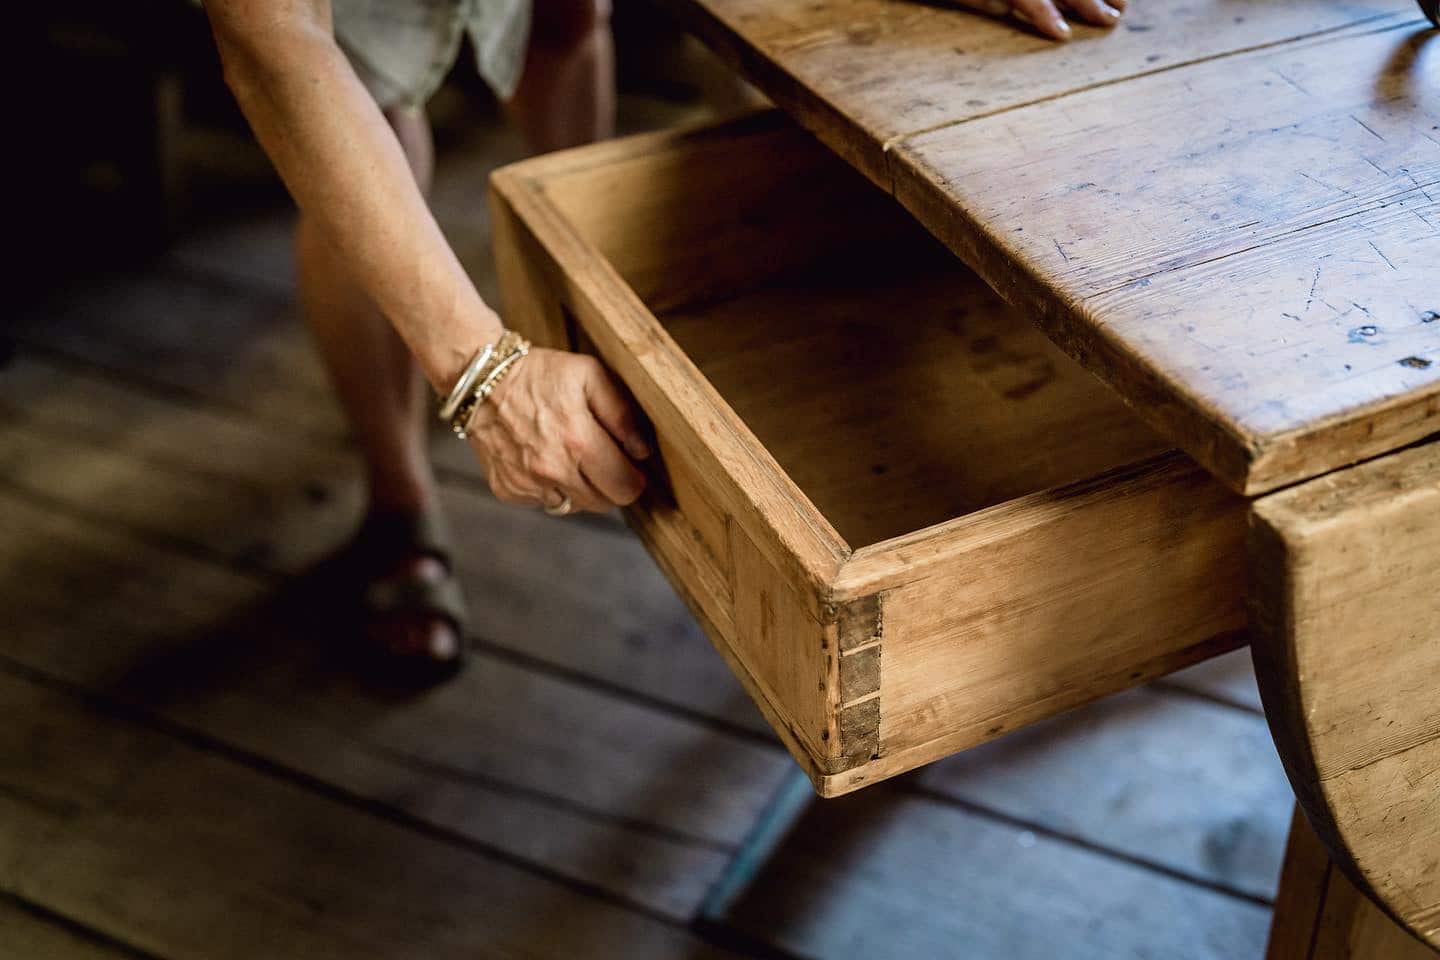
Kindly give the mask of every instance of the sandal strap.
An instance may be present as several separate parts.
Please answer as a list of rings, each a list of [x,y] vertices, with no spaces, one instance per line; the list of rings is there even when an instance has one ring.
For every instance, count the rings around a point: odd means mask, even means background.
[[[370,617],[385,618],[405,616],[442,619],[448,622],[458,635],[463,635],[468,619],[467,609],[458,583],[450,576],[437,580],[410,574],[401,574],[372,582],[366,590],[363,599],[363,604]]]
[[[452,544],[444,514],[434,509],[415,513],[388,511],[372,511],[365,518],[355,540],[365,555],[376,559],[380,565],[392,563],[396,557],[408,554],[426,556],[436,559],[450,572],[454,569]]]

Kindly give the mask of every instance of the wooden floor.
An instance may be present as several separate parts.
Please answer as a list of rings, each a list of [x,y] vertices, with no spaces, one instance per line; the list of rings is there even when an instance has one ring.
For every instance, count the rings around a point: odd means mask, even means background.
[[[635,540],[616,519],[558,521],[492,501],[462,445],[436,438],[446,503],[465,545],[460,565],[474,616],[474,666],[450,685],[410,701],[379,697],[334,664],[336,600],[320,563],[345,540],[361,509],[358,462],[292,306],[286,211],[266,206],[192,232],[144,270],[73,285],[11,314],[0,376],[0,958],[311,958],[585,957],[1066,958],[1260,958],[1292,800],[1266,731],[1243,652],[809,812],[732,909],[716,923],[697,923],[697,907],[792,764]],[[434,206],[488,295],[484,171],[519,152],[509,136],[488,127],[443,156]]]

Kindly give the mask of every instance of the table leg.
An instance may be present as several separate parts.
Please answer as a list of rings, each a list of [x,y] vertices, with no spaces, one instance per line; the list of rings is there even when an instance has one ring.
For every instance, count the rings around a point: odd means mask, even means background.
[[[1267,960],[1434,960],[1440,955],[1417,940],[1361,893],[1335,865],[1298,806],[1293,817],[1267,953]]]

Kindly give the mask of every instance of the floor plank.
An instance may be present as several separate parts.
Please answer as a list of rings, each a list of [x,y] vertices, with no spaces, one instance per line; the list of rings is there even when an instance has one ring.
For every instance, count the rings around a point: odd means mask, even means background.
[[[59,352],[127,378],[233,409],[248,411],[272,427],[306,435],[344,436],[347,429],[303,328],[286,297],[200,274],[166,262],[133,276],[104,278],[78,288],[58,291],[16,310],[8,331],[16,341]]]
[[[916,781],[922,788],[1149,863],[1258,899],[1273,900],[1283,853],[1292,793],[1262,717],[1151,688],[1140,688],[1034,726],[936,764],[921,772]]]
[[[88,936],[55,919],[45,917],[23,908],[11,900],[0,899],[0,960],[137,960],[142,954],[113,945],[93,936]]]
[[[213,553],[230,562],[288,575],[304,572],[344,543],[363,509],[359,459],[354,453],[281,430],[233,411],[157,397],[66,364],[35,357],[23,350],[0,378],[0,474],[7,482],[73,510]],[[446,482],[442,494],[460,551],[458,560],[476,634],[495,647],[762,734],[766,725],[641,547],[629,536],[505,507],[468,483]]]
[[[1269,914],[1267,909],[1081,850],[883,785],[818,807],[805,817],[767,870],[732,913],[732,921],[749,934],[777,937],[783,946],[809,956],[911,960],[918,957],[1003,958],[1007,960],[1108,960],[1163,957],[1169,960],[1243,960],[1262,956]]]
[[[1249,647],[1245,647],[1177,672],[1165,678],[1164,685],[1193,693],[1200,696],[1256,713],[1263,712]]]
[[[682,930],[598,900],[546,879],[354,809],[141,727],[81,706],[70,698],[13,676],[0,676],[0,752],[7,789],[0,793],[0,884],[37,903],[165,957],[252,958],[257,956],[379,958],[614,956],[668,958],[718,955]]]
[[[269,586],[0,492],[0,609],[9,629],[0,635],[0,655],[120,702],[137,704],[187,728],[503,852],[522,857],[670,916],[688,917],[788,765],[783,753],[763,744],[494,658],[482,657],[463,676],[420,699],[396,702],[375,697],[345,674],[315,631],[325,630],[307,594],[272,599]]]

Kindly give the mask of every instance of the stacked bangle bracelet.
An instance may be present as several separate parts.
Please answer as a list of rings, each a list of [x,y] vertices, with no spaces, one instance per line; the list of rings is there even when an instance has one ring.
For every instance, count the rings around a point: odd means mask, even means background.
[[[509,371],[529,353],[530,343],[518,333],[507,330],[496,343],[485,345],[477,350],[442,403],[439,412],[440,419],[449,423],[457,436],[466,439],[475,413]]]

